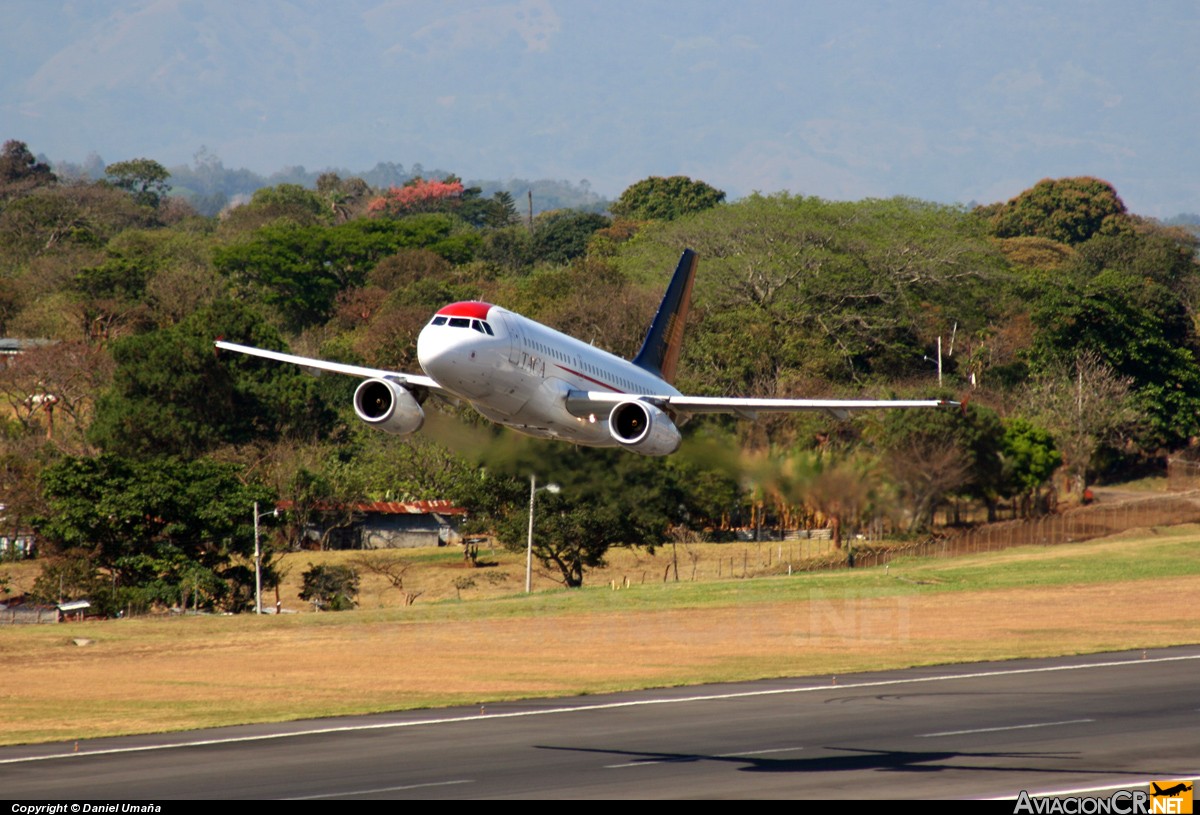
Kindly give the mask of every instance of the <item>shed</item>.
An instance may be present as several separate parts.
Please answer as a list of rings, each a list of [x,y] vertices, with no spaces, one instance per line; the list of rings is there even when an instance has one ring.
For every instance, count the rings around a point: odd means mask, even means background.
[[[369,502],[317,508],[326,510],[339,519],[323,525],[319,519],[307,528],[306,537],[315,542],[327,536],[327,546],[334,549],[370,549],[426,547],[447,545],[458,541],[458,527],[467,511],[447,500],[424,500],[403,502],[389,501]],[[295,507],[291,501],[283,501],[278,504],[279,511],[287,511]],[[351,522],[345,526],[348,508]]]
[[[447,500],[405,502],[374,502],[356,505],[356,511],[362,513],[362,519],[352,527],[357,536],[356,549],[409,548],[447,545],[458,540],[457,528],[466,513],[465,509],[455,506]]]

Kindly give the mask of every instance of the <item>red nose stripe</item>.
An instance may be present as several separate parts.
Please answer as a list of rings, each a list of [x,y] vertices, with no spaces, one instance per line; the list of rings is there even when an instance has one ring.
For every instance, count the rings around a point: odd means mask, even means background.
[[[444,307],[437,312],[438,315],[476,318],[479,319],[487,319],[489,311],[494,307],[490,304],[479,301],[464,301],[454,303]]]

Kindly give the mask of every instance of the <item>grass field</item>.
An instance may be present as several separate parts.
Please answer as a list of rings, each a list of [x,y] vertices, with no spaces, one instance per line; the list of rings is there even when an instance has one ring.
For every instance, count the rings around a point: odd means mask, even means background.
[[[410,553],[404,587],[424,592],[411,607],[382,578],[364,579],[360,610],[340,613],[145,618],[57,625],[0,627],[0,651],[7,678],[0,696],[1,743],[81,740],[108,735],[523,698],[789,675],[826,675],[904,666],[1167,646],[1200,641],[1200,528],[1174,527],[1085,543],[958,558],[901,561],[885,568],[741,578],[787,568],[783,549],[765,544],[677,552],[681,582],[663,581],[672,553],[618,552],[608,570],[588,576],[592,586],[568,593],[542,577],[531,596],[523,595],[523,559],[504,553],[480,553],[488,568],[467,569],[457,551],[427,550]],[[347,559],[353,553],[305,553],[294,556],[282,598],[285,609],[305,608],[294,593],[308,561]]]

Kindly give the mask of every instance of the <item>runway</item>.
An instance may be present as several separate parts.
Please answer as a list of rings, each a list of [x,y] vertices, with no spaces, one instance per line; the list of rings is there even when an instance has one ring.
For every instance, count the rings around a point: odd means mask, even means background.
[[[614,798],[987,798],[1039,793],[1145,787],[1150,779],[1195,779],[1200,773],[1200,646],[1182,648],[710,686],[314,721],[103,740],[74,744],[0,748],[0,789],[8,799],[46,802],[191,799]]]

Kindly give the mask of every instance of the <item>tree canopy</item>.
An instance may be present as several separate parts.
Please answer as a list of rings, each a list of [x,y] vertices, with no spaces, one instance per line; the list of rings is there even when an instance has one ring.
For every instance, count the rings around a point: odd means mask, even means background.
[[[635,183],[626,189],[610,208],[613,215],[626,218],[669,221],[714,207],[725,200],[726,194],[702,181],[694,180],[686,176],[659,177],[653,176]]]
[[[292,436],[307,437],[329,432],[333,417],[318,394],[316,381],[287,366],[265,365],[259,360],[238,356],[218,357],[212,343],[218,337],[269,348],[282,346],[279,336],[251,309],[229,300],[198,311],[177,325],[120,340],[112,346],[116,365],[112,387],[99,398],[90,436],[100,448],[120,455],[143,457],[167,453],[190,457],[204,454],[221,445],[266,442]]]
[[[53,184],[58,180],[49,165],[38,160],[23,141],[9,140],[0,149],[0,203],[7,199],[19,197],[38,187]]]
[[[1036,236],[1072,245],[1079,244],[1104,231],[1117,231],[1126,213],[1125,205],[1110,183],[1090,177],[1044,179],[1005,204],[986,210],[991,218],[998,237]]]
[[[241,483],[238,466],[202,459],[150,458],[136,459],[105,455],[93,458],[67,456],[47,469],[43,474],[48,514],[34,523],[38,531],[57,551],[82,554],[95,566],[110,571],[115,596],[103,599],[114,606],[183,603],[183,593],[201,593],[204,607],[231,610],[241,609],[251,600],[255,574],[245,558],[253,552],[252,511],[255,501],[266,503],[272,498],[264,488]]]
[[[129,192],[137,203],[157,209],[163,201],[170,190],[168,180],[170,173],[159,163],[150,159],[140,158],[108,165],[105,170],[106,177],[113,186]]]
[[[61,179],[23,143],[9,140],[0,152],[0,321],[9,335],[29,341],[0,377],[9,417],[0,423],[0,466],[7,525],[36,516],[61,551],[41,587],[72,583],[83,592],[117,581],[149,603],[238,608],[238,557],[211,562],[229,536],[212,524],[204,545],[156,525],[180,515],[147,482],[158,466],[166,489],[187,478],[218,484],[231,473],[254,495],[281,495],[300,508],[285,524],[294,545],[312,514],[360,500],[453,498],[471,509],[473,525],[515,547],[525,544],[529,476],[562,485],[560,495],[540,494],[535,540],[544,569],[576,586],[613,546],[658,546],[667,534],[731,536],[738,525],[770,523],[925,530],[966,503],[1050,507],[1049,483],[1079,494],[1091,482],[1153,467],[1200,436],[1200,268],[1196,233],[1130,214],[1111,185],[1093,178],[1046,179],[1010,200],[970,210],[902,197],[836,202],[778,192],[727,202],[722,191],[687,177],[648,178],[630,186],[605,216],[602,198],[557,182],[466,183],[451,173],[386,162],[363,174],[292,167],[265,180],[227,169],[207,151],[170,173],[149,158],[80,170],[64,166]],[[517,439],[495,430],[467,406],[427,400],[427,434],[400,439],[365,430],[350,409],[354,379],[310,376],[288,366],[212,351],[216,337],[391,370],[415,370],[417,335],[438,307],[467,298],[494,302],[627,358],[635,353],[683,248],[701,255],[677,385],[684,392],[717,395],[890,398],[971,395],[967,411],[857,416],[692,417],[681,452],[666,460]],[[54,526],[84,511],[67,498],[69,482],[135,531],[120,561],[119,531],[95,516],[92,525]],[[529,191],[545,212],[527,222],[515,211]],[[126,491],[142,513],[97,486],[105,477]],[[220,507],[211,493],[179,487],[189,501]],[[91,563],[77,553],[108,552]]]

